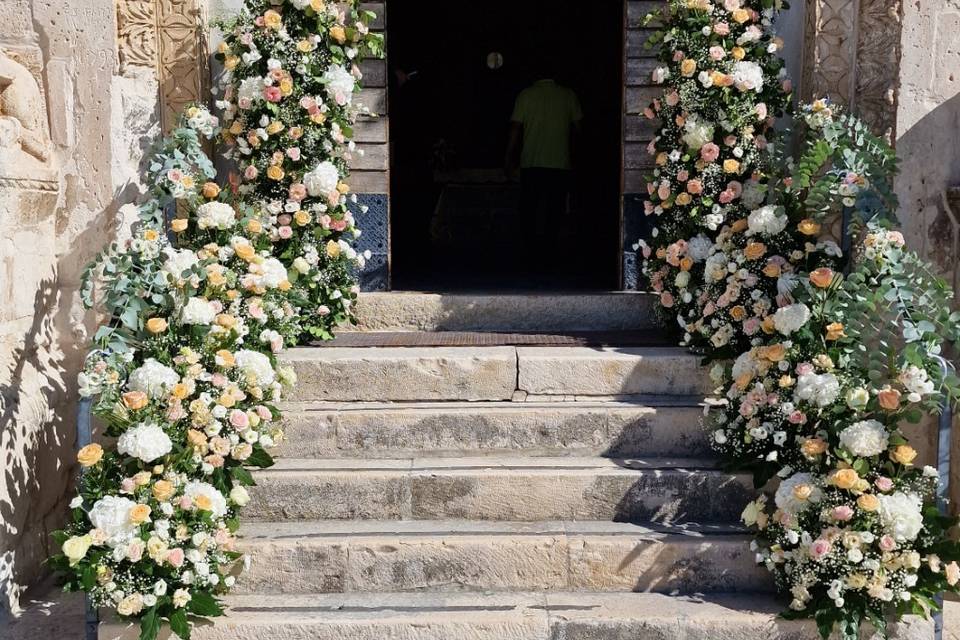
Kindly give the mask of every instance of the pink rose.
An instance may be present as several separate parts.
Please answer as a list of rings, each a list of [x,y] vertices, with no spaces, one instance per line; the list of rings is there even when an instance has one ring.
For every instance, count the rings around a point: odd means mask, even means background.
[[[270,342],[271,351],[274,353],[280,353],[283,348],[283,339],[281,336],[277,336],[272,338]]]
[[[716,307],[713,302],[708,302],[703,309],[703,316],[708,317],[716,312]]]
[[[308,111],[316,107],[316,102],[313,97],[305,96],[301,98],[299,103],[302,108]]]
[[[215,468],[219,468],[223,467],[224,463],[224,458],[221,456],[216,454],[212,454],[207,456],[204,460],[206,463]]]
[[[740,8],[740,0],[724,0],[724,7],[727,11],[732,12]]]
[[[698,179],[692,179],[687,182],[686,188],[687,192],[693,195],[697,195],[702,193],[702,182]]]
[[[275,103],[280,101],[282,98],[282,94],[279,87],[273,86],[269,86],[263,88],[263,96],[267,101]]]
[[[701,158],[707,163],[714,162],[719,157],[720,149],[714,142],[707,142],[700,150]]]
[[[652,250],[650,246],[646,245],[645,244],[642,248],[642,253],[644,257],[644,258],[648,258],[651,256]]]
[[[142,557],[145,546],[145,543],[141,540],[135,539],[128,545],[127,552],[127,559],[135,563],[140,561]]]
[[[713,60],[718,61],[723,59],[726,55],[726,51],[722,47],[718,46],[713,46],[709,48],[709,55]]]
[[[337,231],[341,231],[345,230],[348,224],[346,220],[332,220],[330,224],[330,229]]]
[[[659,186],[657,190],[657,194],[660,200],[667,200],[671,194],[671,190],[669,184],[663,181]]]
[[[799,363],[796,368],[796,373],[799,375],[805,375],[810,374],[814,372],[814,366],[810,363]]]
[[[751,317],[746,320],[743,324],[743,330],[746,335],[754,335],[758,331],[761,324],[759,318],[755,317]]]
[[[892,490],[894,485],[893,480],[887,477],[882,476],[877,478],[874,482],[875,486],[882,492],[888,492]]]
[[[851,519],[854,514],[854,510],[850,506],[844,505],[839,505],[832,510],[831,515],[834,520],[845,522]]]
[[[322,214],[318,219],[319,224],[320,223],[321,227],[325,229],[329,229],[332,218],[326,214]]]
[[[767,144],[767,139],[763,135],[759,135],[755,137],[754,142],[758,149],[762,150],[766,148]]]
[[[719,22],[713,26],[713,30],[717,35],[724,36],[729,35],[730,31],[729,24],[725,22]]]
[[[330,314],[331,312],[329,308],[325,305],[321,305],[317,307],[317,314],[321,316],[326,316]]]
[[[264,421],[268,421],[272,420],[272,414],[268,408],[262,405],[257,405],[255,408],[258,416]]]
[[[800,411],[794,411],[788,417],[788,421],[793,424],[802,424],[806,422],[806,417],[804,413]]]
[[[181,171],[177,169],[172,169],[167,172],[167,178],[172,182],[178,182],[182,179],[183,175]]]
[[[307,192],[305,185],[301,183],[295,183],[290,185],[288,192],[289,199],[294,201],[299,202],[306,198]]]
[[[736,196],[730,189],[726,189],[720,193],[719,198],[720,203],[727,204],[733,201]]]
[[[685,57],[685,53],[681,50],[675,50],[673,56],[673,61],[678,62],[682,61]]]
[[[256,179],[258,172],[257,168],[253,165],[248,165],[244,171],[244,178],[248,181]]]
[[[756,113],[759,120],[764,120],[767,118],[768,112],[766,104],[761,102],[756,105],[755,108]]]
[[[228,384],[229,380],[224,374],[220,373],[214,373],[211,379],[211,384],[216,387],[220,388],[224,387]]]
[[[289,225],[292,221],[292,216],[289,214],[280,214],[277,219],[278,224],[283,225]]]
[[[286,150],[286,155],[292,160],[296,162],[300,160],[301,156],[301,151],[299,147],[291,147]]]
[[[897,231],[889,231],[887,235],[889,241],[899,246],[903,246],[905,243],[904,237],[901,232]]]
[[[132,478],[124,478],[120,484],[120,489],[121,493],[126,493],[131,494],[135,491],[136,485]]]
[[[253,43],[253,35],[249,32],[244,32],[240,37],[240,42],[246,46],[248,46]]]
[[[895,540],[892,536],[888,535],[882,535],[879,541],[879,546],[881,550],[887,552],[895,550],[897,548],[897,544]]]
[[[654,112],[650,107],[646,107],[643,111],[644,114],[646,118],[650,119],[654,119],[656,118],[656,114]]]
[[[686,182],[689,178],[689,172],[685,169],[681,169],[677,174],[677,180],[680,182]]]
[[[815,560],[821,559],[830,553],[832,549],[832,545],[829,541],[821,539],[817,539],[809,546],[809,555]]]
[[[677,91],[673,91],[666,95],[665,100],[669,106],[676,106],[679,102],[680,97]]]
[[[184,510],[188,510],[192,508],[193,503],[192,499],[188,496],[184,495],[185,496],[181,496],[179,503],[180,508]]]
[[[792,92],[792,83],[790,79],[785,79],[782,83],[782,88],[783,92],[788,93]]]
[[[233,409],[230,414],[230,421],[231,425],[238,429],[246,429],[249,425],[249,418],[245,412],[239,409]]]
[[[179,548],[172,548],[167,552],[166,561],[167,563],[176,568],[182,567],[185,557],[183,549]]]
[[[663,292],[660,297],[660,301],[662,306],[666,308],[671,308],[674,304],[674,299],[671,293],[667,292]]]
[[[280,226],[277,231],[278,234],[281,239],[287,239],[291,238],[293,234],[293,229],[289,226]]]

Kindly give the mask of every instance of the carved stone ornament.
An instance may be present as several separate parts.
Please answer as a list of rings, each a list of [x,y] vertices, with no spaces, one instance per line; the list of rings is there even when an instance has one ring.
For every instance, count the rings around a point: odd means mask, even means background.
[[[889,140],[895,139],[896,103],[899,70],[902,0],[808,0],[806,7],[805,45],[801,78],[801,93],[804,100],[827,96],[850,109]]]
[[[26,155],[45,164],[50,158],[50,142],[47,126],[47,110],[38,81],[28,69],[0,50],[0,151],[7,155],[14,153]]]
[[[148,67],[154,70],[157,78],[163,131],[168,132],[175,123],[183,107],[189,103],[206,101],[208,82],[207,53],[205,26],[206,21],[204,0],[117,0],[118,53],[122,70],[128,66]]]

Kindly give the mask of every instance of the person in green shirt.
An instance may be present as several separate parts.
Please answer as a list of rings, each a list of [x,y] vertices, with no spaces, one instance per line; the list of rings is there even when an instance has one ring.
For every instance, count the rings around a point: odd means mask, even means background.
[[[555,237],[556,224],[566,211],[574,158],[574,142],[583,116],[579,100],[573,90],[556,82],[550,73],[522,91],[516,100],[511,120],[510,136],[507,150],[506,170],[509,177],[514,177],[519,166],[520,173],[522,214],[535,222],[528,230],[533,232],[539,241]]]

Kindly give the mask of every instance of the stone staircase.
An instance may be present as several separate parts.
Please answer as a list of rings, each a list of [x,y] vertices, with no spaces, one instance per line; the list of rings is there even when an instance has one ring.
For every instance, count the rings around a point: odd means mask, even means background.
[[[285,408],[287,434],[276,467],[259,472],[242,531],[242,547],[254,557],[229,599],[229,615],[193,633],[199,640],[606,640],[811,639],[817,637],[813,624],[779,621],[769,576],[754,564],[749,538],[736,522],[753,489],[749,478],[718,470],[698,421],[709,380],[695,357],[675,347],[545,347],[541,346],[333,347],[291,349],[284,357],[299,373],[298,391]],[[377,332],[492,331],[649,331],[650,300],[641,294],[472,296],[401,293],[365,295],[360,306],[361,330],[375,345]],[[926,637],[929,627],[914,624],[896,637]],[[101,638],[122,635],[114,627]]]

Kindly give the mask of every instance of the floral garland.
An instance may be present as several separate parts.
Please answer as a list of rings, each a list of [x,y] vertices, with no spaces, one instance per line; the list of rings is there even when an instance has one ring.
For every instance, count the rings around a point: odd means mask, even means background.
[[[853,640],[865,621],[885,633],[888,619],[934,611],[936,594],[960,587],[960,546],[945,535],[955,521],[938,513],[936,470],[914,468],[916,454],[899,427],[938,409],[945,398],[960,399],[960,379],[941,370],[938,358],[944,346],[960,344],[960,313],[950,313],[951,292],[916,255],[905,250],[902,235],[889,226],[897,204],[890,185],[896,162],[893,152],[856,119],[822,100],[800,108],[793,133],[799,152],[790,158],[773,141],[773,122],[750,120],[784,105],[789,84],[770,56],[780,47],[768,30],[779,4],[770,0],[674,0],[657,17],[664,25],[653,40],[665,65],[654,72],[654,80],[668,84],[663,96],[651,105],[647,116],[661,118],[662,128],[649,149],[657,158],[645,211],[657,218],[652,247],[641,241],[645,271],[666,315],[673,314],[684,333],[683,341],[710,360],[722,360],[711,370],[720,396],[706,421],[714,448],[735,469],[752,471],[759,487],[774,479],[770,490],[745,508],[743,521],[757,531],[756,554],[791,600],[788,617],[814,617],[824,638],[834,632]],[[851,237],[861,238],[853,255],[843,255],[835,242],[821,238],[822,230],[845,209],[852,214]],[[748,70],[736,63],[753,60]],[[734,179],[743,168],[748,179]]]
[[[95,398],[93,412],[105,422],[109,444],[86,445],[77,455],[85,471],[71,505],[72,521],[54,536],[61,550],[50,562],[67,576],[66,589],[88,591],[95,605],[113,607],[121,617],[140,620],[142,640],[153,640],[164,623],[181,638],[190,638],[191,618],[222,615],[218,597],[233,586],[240,556],[233,547],[241,509],[249,501],[250,467],[266,467],[274,463],[268,451],[282,436],[276,404],[284,387],[297,383],[293,371],[278,365],[277,353],[306,336],[328,337],[335,324],[350,318],[350,304],[357,291],[350,272],[364,263],[348,241],[359,234],[348,207],[347,162],[357,151],[350,140],[353,122],[362,109],[353,102],[360,77],[358,59],[382,52],[381,38],[367,29],[373,14],[358,9],[358,0],[327,4],[320,0],[249,0],[240,16],[224,25],[225,41],[219,52],[226,68],[221,101],[226,127],[202,105],[187,108],[178,127],[151,158],[146,178],[150,190],[139,211],[141,221],[128,241],[111,245],[84,274],[83,299],[106,314],[79,379],[81,395]],[[202,144],[215,139],[227,144],[241,175],[221,185]],[[164,213],[176,211],[168,226]]]

